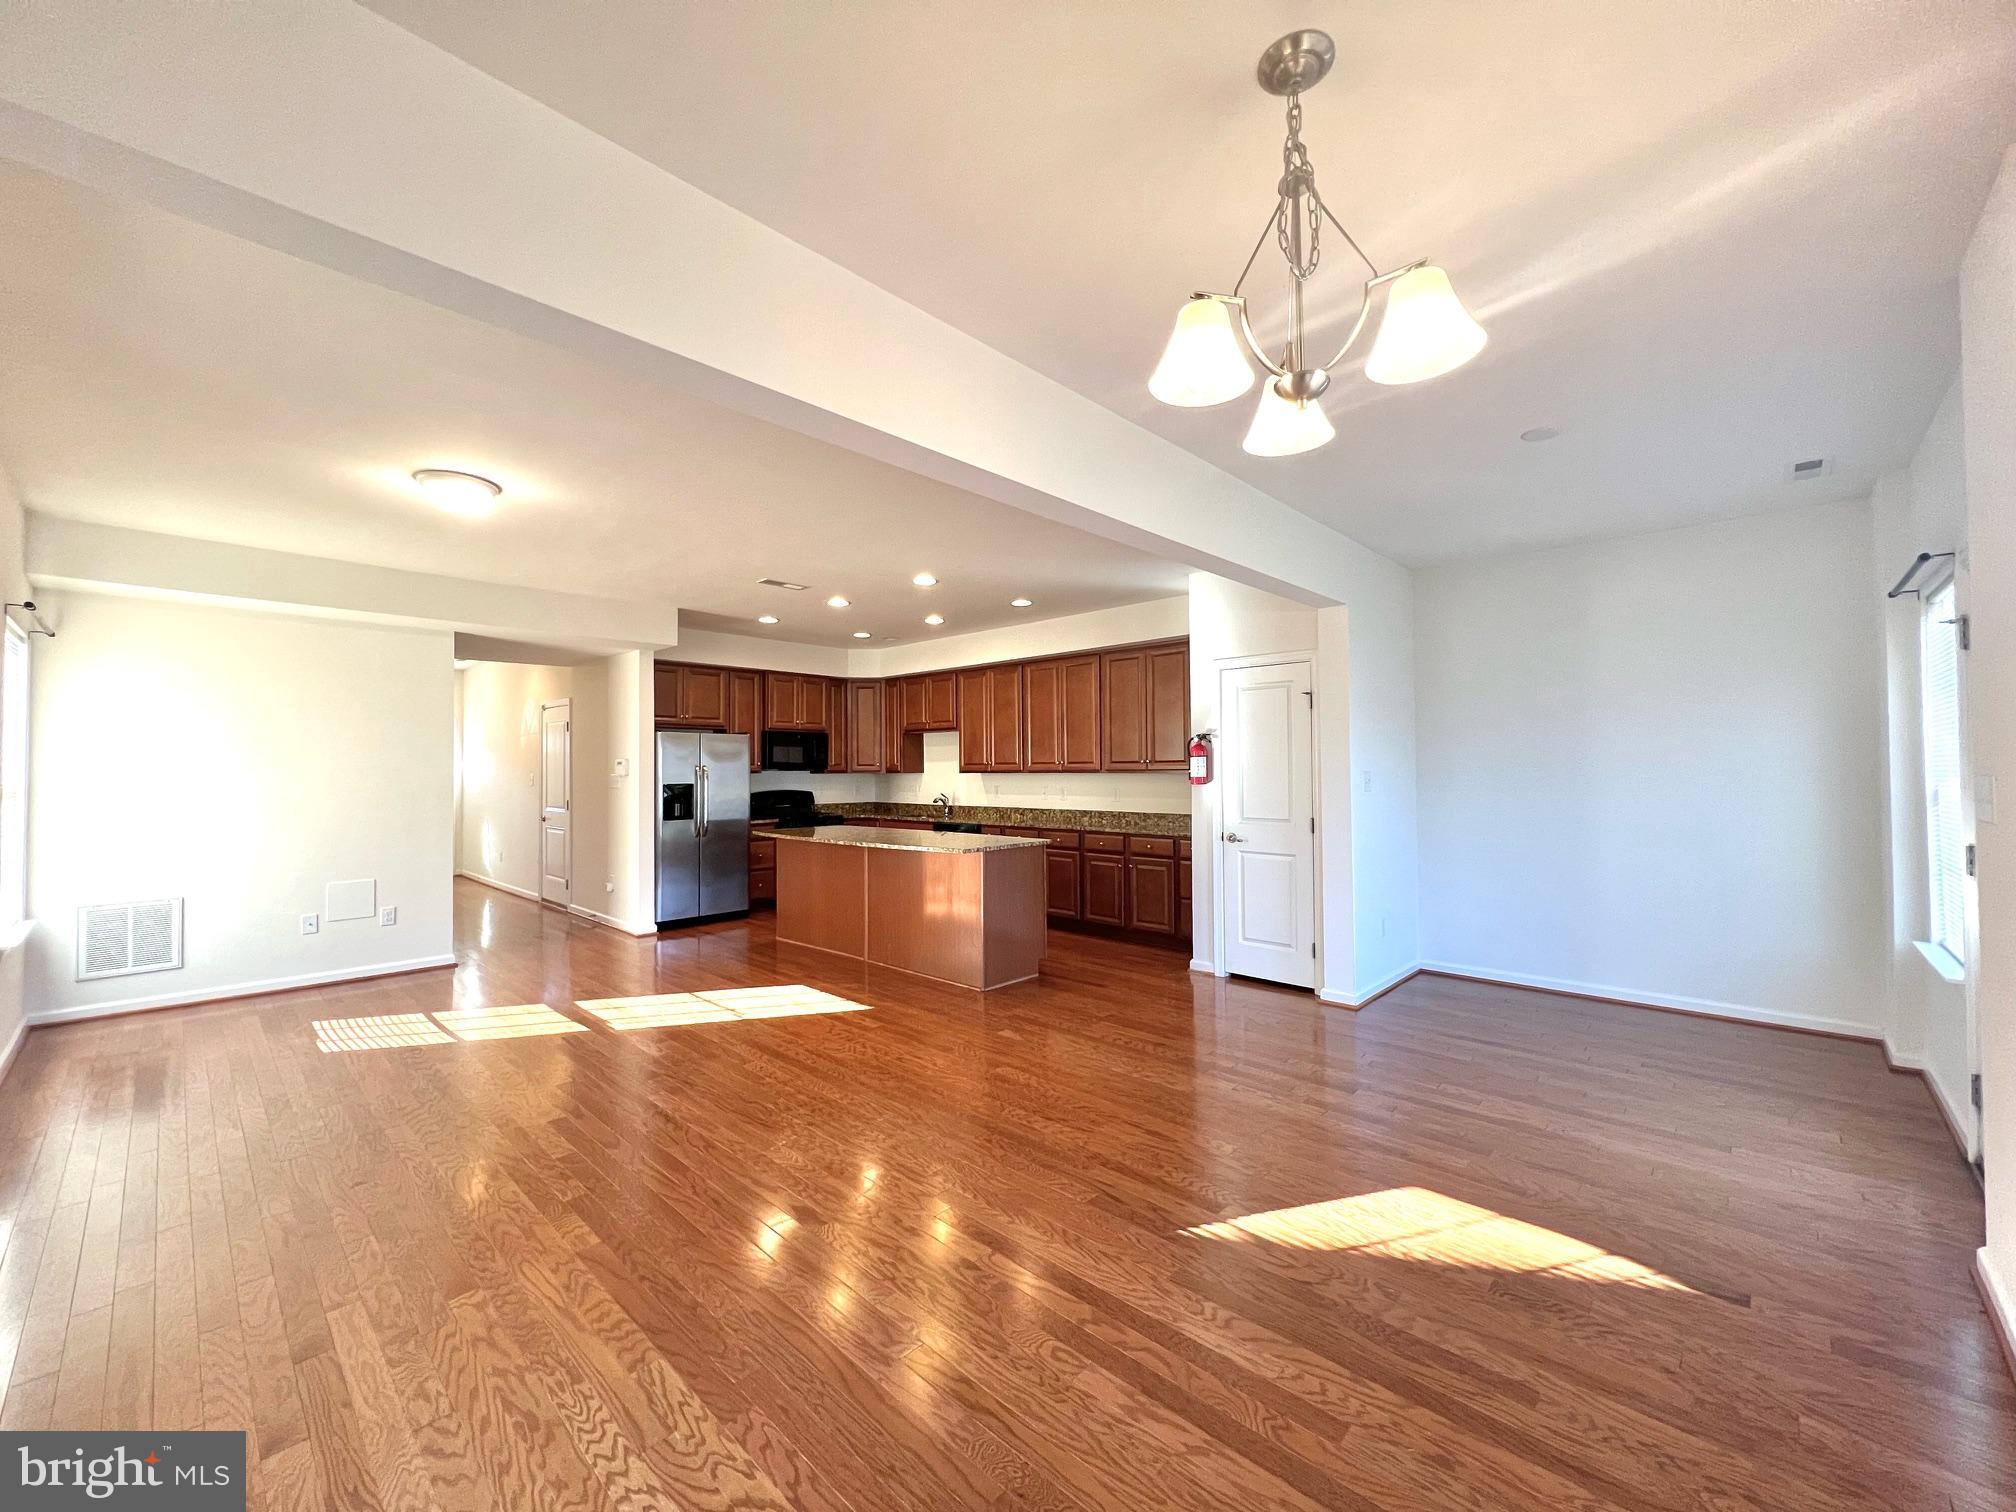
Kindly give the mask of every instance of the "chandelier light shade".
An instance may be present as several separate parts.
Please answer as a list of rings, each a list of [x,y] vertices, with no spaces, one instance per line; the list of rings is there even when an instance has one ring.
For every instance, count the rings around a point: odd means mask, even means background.
[[[1378,330],[1364,368],[1368,380],[1392,386],[1440,377],[1478,355],[1487,334],[1458,299],[1445,270],[1423,259],[1382,273],[1329,210],[1317,192],[1314,169],[1301,138],[1301,95],[1323,79],[1335,58],[1335,43],[1321,31],[1302,30],[1279,38],[1261,57],[1257,74],[1263,89],[1289,102],[1277,200],[1231,293],[1199,292],[1186,301],[1148,386],[1153,397],[1172,406],[1198,408],[1224,404],[1252,388],[1255,361],[1267,374],[1243,447],[1254,456],[1287,456],[1313,450],[1333,439],[1335,433],[1319,402],[1336,368],[1357,343],[1377,302],[1382,306]],[[1319,265],[1326,223],[1367,269],[1356,319],[1339,350],[1324,364],[1311,363],[1305,350],[1305,286]],[[1255,334],[1242,289],[1271,236],[1291,273],[1289,323],[1277,360]]]
[[[1365,377],[1382,385],[1402,385],[1436,378],[1466,363],[1486,345],[1487,334],[1458,299],[1445,271],[1427,263],[1407,271],[1389,285],[1380,327],[1364,367]]]
[[[1282,396],[1271,381],[1263,386],[1260,400],[1242,446],[1250,454],[1263,457],[1289,456],[1319,448],[1335,437],[1334,428],[1325,415],[1318,399],[1295,400]]]
[[[1180,407],[1208,407],[1227,402],[1247,392],[1254,382],[1254,371],[1234,327],[1232,309],[1226,301],[1210,296],[1198,296],[1186,302],[1180,309],[1166,349],[1148,384],[1152,395],[1163,403]]]

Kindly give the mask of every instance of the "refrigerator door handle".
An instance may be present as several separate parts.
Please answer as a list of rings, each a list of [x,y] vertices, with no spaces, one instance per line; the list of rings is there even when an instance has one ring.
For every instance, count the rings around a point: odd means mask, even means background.
[[[694,768],[696,800],[693,821],[693,834],[696,839],[704,837],[706,833],[705,815],[706,811],[705,765],[696,764]]]

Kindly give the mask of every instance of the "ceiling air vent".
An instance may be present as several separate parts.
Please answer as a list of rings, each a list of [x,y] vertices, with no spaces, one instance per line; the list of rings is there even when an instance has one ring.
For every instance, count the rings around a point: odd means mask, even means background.
[[[1832,458],[1812,458],[1792,462],[1787,465],[1785,476],[1787,481],[1801,481],[1831,474],[1833,467]]]
[[[790,591],[805,591],[806,585],[798,583],[766,577],[758,580],[759,585],[782,589]]]
[[[182,967],[182,899],[168,899],[118,905],[87,905],[78,910],[76,979],[80,981],[178,968]]]

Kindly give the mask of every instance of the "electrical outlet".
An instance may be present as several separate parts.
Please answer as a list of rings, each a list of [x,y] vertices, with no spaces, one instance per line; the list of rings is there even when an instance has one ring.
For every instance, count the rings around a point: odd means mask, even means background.
[[[391,927],[397,924],[397,906],[388,906],[380,909],[379,920],[381,927]]]
[[[312,913],[306,913],[301,916],[300,923],[300,933],[305,936],[319,934],[319,915]]]

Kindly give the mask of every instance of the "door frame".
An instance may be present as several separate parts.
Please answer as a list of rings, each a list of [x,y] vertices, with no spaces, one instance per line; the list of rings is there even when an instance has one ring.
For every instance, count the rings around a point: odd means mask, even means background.
[[[539,707],[539,786],[537,810],[539,901],[572,911],[572,880],[575,867],[572,798],[572,762],[571,697],[542,701]],[[545,889],[546,875],[547,753],[545,736],[549,711],[555,709],[565,710],[566,780],[567,896],[564,900],[546,897]]]
[[[1320,997],[1325,979],[1325,938],[1322,926],[1323,912],[1324,843],[1323,786],[1317,755],[1317,733],[1321,726],[1321,686],[1317,675],[1320,660],[1314,649],[1287,651],[1218,658],[1214,660],[1216,718],[1209,732],[1215,741],[1224,740],[1224,674],[1231,670],[1300,665],[1307,669],[1310,685],[1309,763],[1314,831],[1312,851],[1311,927],[1315,954],[1315,984],[1309,991]],[[1221,980],[1230,976],[1226,963],[1226,941],[1224,808],[1219,784],[1223,776],[1221,761],[1210,786],[1212,876],[1211,880],[1213,976]],[[1305,990],[1284,984],[1288,990]]]

